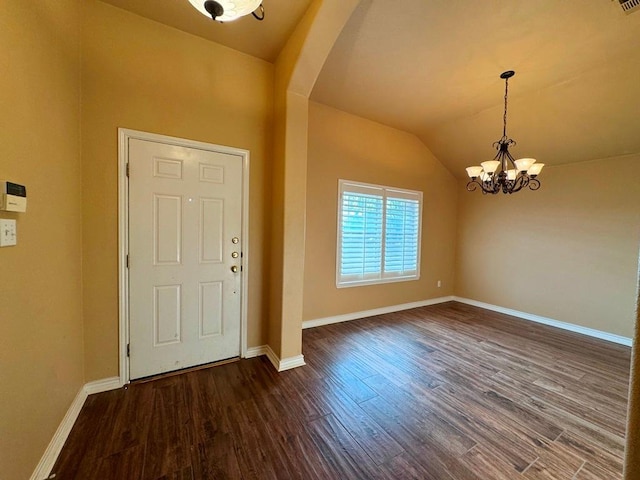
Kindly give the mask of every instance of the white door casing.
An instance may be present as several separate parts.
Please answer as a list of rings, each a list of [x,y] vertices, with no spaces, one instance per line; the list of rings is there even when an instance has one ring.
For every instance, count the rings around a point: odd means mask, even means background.
[[[128,211],[128,246],[130,266],[128,274],[129,378],[134,379],[237,356],[241,354],[240,342],[245,323],[241,322],[243,301],[242,288],[243,220],[243,177],[244,151],[222,148],[205,149],[127,137],[129,170]]]

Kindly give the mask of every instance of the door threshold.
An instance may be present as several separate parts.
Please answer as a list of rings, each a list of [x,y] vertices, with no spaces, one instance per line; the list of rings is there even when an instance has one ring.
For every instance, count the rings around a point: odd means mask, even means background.
[[[131,385],[137,384],[141,384],[170,377],[192,372],[234,363],[239,361],[241,357],[233,357],[231,358],[209,363],[163,373],[129,381]]]

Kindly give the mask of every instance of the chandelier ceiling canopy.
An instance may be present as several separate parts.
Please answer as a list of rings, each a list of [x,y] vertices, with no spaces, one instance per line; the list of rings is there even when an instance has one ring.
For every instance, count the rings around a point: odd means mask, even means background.
[[[246,15],[252,14],[257,20],[264,20],[264,8],[262,4],[262,0],[194,0],[189,0],[193,7],[205,16],[210,17],[215,21],[224,22],[229,22]]]
[[[505,80],[504,113],[503,120],[503,137],[493,144],[498,152],[492,160],[482,162],[480,166],[473,166],[466,168],[467,174],[471,179],[467,185],[467,191],[474,191],[479,188],[485,194],[496,194],[500,192],[507,194],[515,193],[526,187],[532,190],[537,190],[541,187],[537,176],[545,165],[541,163],[536,163],[536,159],[530,158],[522,158],[515,161],[508,148],[516,145],[515,141],[507,137],[506,131],[507,119],[508,80],[515,75],[515,71],[506,71],[499,76]]]

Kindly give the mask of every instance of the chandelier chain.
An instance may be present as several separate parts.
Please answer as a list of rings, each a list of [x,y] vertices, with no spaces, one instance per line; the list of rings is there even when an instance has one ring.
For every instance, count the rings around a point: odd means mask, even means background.
[[[508,93],[508,78],[506,78],[505,81],[505,87],[504,106],[503,127],[503,138],[506,138],[507,115]]]

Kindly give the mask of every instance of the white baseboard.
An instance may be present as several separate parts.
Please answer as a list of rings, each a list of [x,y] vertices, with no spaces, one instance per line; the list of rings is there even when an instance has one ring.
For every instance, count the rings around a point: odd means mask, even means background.
[[[90,395],[116,389],[123,387],[119,377],[112,377],[90,382],[81,387],[69,408],[29,480],[44,480],[48,478],[75,422],[89,394]],[[266,355],[276,370],[280,372],[305,365],[303,354],[280,360],[268,345],[248,348],[244,358],[252,358],[262,355]]]
[[[284,359],[280,359],[271,348],[268,344],[265,347],[265,353],[267,357],[275,369],[280,372],[295,368],[306,365],[304,361],[304,357],[302,354],[293,357],[289,357]]]
[[[415,302],[396,305],[369,310],[316,319],[303,321],[303,329],[305,329],[347,321],[379,315],[391,313],[420,307],[432,305],[454,300],[454,296],[447,296]]]
[[[87,383],[84,387],[85,392],[89,395],[117,389],[123,386],[118,377],[111,377],[109,378],[103,379]]]
[[[83,406],[87,396],[86,390],[83,385],[76,395],[54,435],[30,478],[32,480],[43,480],[48,478],[51,471]]]
[[[278,370],[280,372],[307,365],[304,361],[304,356],[301,354],[296,356],[283,359],[280,360]]]
[[[280,360],[279,358],[268,344],[265,347],[265,353],[267,357],[273,366],[278,372],[279,370]]]
[[[294,357],[290,357],[282,360],[276,355],[269,345],[263,345],[261,346],[248,348],[246,353],[245,358],[251,358],[263,355],[266,355],[268,359],[275,369],[279,372],[306,365],[303,354]]]
[[[601,339],[627,346],[632,346],[632,339],[622,336],[519,311],[456,296],[448,296],[417,302],[403,304],[347,314],[311,320],[303,322],[303,329],[336,323],[394,312],[451,301],[455,301],[539,323]],[[43,480],[47,479],[85,402],[88,395],[116,389],[122,386],[119,377],[112,377],[87,383],[80,389],[59,426],[32,475],[30,480]],[[276,370],[280,372],[305,365],[303,354],[281,360],[273,351],[269,345],[260,346],[248,348],[244,358],[252,358],[265,354]]]
[[[265,345],[261,345],[263,346],[251,347],[247,348],[246,353],[244,358],[253,358],[267,354],[267,346]]]
[[[630,338],[598,330],[582,326],[564,322],[549,318],[515,310],[461,297],[454,296],[452,300],[462,303],[513,316],[526,320],[546,325],[581,334],[600,339],[627,346],[632,346],[632,339]]]
[[[90,382],[82,386],[67,411],[59,426],[29,480],[44,480],[48,478],[79,414],[88,396],[92,394],[120,388],[122,386],[119,377],[113,377]]]

